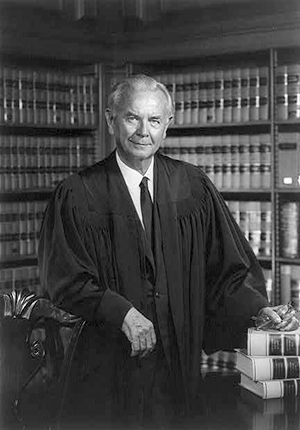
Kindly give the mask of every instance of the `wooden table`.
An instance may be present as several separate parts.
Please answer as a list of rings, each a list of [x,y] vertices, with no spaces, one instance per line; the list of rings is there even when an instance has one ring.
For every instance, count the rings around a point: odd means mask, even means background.
[[[264,400],[246,390],[239,386],[240,375],[235,372],[224,373],[220,372],[212,372],[205,375],[205,394],[206,414],[202,421],[199,420],[198,430],[300,430],[300,398],[272,399]]]

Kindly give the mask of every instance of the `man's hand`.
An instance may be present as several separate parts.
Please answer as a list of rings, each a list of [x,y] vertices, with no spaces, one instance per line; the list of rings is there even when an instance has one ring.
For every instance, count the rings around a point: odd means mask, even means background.
[[[256,324],[257,328],[267,329],[272,328],[283,331],[289,331],[296,330],[299,326],[299,320],[295,316],[295,310],[288,305],[282,305],[274,307],[266,307],[261,309],[257,315]]]
[[[140,313],[136,308],[132,307],[127,313],[124,319],[122,326],[122,331],[124,332],[131,344],[132,351],[130,356],[139,356],[142,358],[146,356],[154,349],[156,342],[156,336],[154,328],[153,323]]]

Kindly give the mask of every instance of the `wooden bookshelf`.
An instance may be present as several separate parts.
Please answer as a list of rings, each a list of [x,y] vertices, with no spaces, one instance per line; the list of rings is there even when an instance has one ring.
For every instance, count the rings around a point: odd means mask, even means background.
[[[7,60],[0,66],[0,149],[1,153],[0,172],[0,261],[0,283],[5,291],[10,288],[18,288],[25,283],[38,291],[39,286],[36,280],[38,276],[37,259],[39,232],[45,208],[55,186],[66,177],[84,167],[94,163],[99,153],[96,143],[99,137],[99,101],[102,96],[98,72],[102,69],[97,66],[76,65],[71,63],[68,70],[65,63],[62,71],[59,61],[55,69],[55,62],[51,62],[48,69],[44,62],[41,67],[29,60],[25,63],[23,58],[19,65],[17,61],[11,63]]]
[[[292,224],[298,231],[298,236],[293,240],[298,241],[298,251],[294,258],[283,258],[280,239],[280,213],[283,200],[296,201],[300,195],[300,183],[295,180],[294,186],[279,185],[278,177],[282,170],[279,153],[279,144],[282,133],[299,133],[300,105],[293,107],[300,96],[300,60],[299,50],[288,45],[288,59],[284,47],[279,46],[243,54],[240,50],[236,56],[230,52],[210,57],[201,48],[198,54],[193,55],[192,49],[185,51],[184,58],[180,58],[170,49],[167,59],[161,60],[162,54],[147,60],[134,58],[127,66],[127,74],[144,72],[151,75],[166,84],[175,102],[175,119],[168,131],[167,137],[161,150],[169,156],[201,166],[215,184],[229,204],[233,205],[235,214],[237,210],[235,205],[242,204],[244,211],[251,211],[262,203],[269,205],[268,226],[267,234],[268,240],[268,255],[261,255],[257,251],[261,246],[256,238],[255,252],[262,266],[267,272],[268,294],[274,305],[280,303],[288,295],[282,289],[291,288],[281,283],[281,265],[299,266],[300,248],[300,222]],[[224,164],[224,157],[231,169],[235,164],[233,171],[235,175],[243,170],[241,163],[245,162],[243,151],[236,157],[234,150],[230,157],[217,148],[224,145],[224,137],[229,146],[243,145],[244,139],[248,140],[248,158],[246,162],[257,179],[261,179],[264,169],[260,170],[259,164],[268,162],[269,166],[268,180],[263,187],[256,180],[251,184],[251,173],[248,178],[248,186],[241,186],[241,177],[225,186],[220,179],[220,169],[227,175],[228,169]],[[229,118],[217,116],[211,107],[220,108],[219,98],[229,97],[224,83],[229,69],[232,79],[242,79],[242,71],[253,71],[248,74],[249,83],[248,94],[239,82],[231,86],[230,97],[240,99],[231,104],[232,108],[241,107],[241,98],[248,97],[248,111],[244,118],[238,113],[239,121],[235,120],[231,110]],[[278,67],[284,63],[299,83],[296,89],[297,98],[288,93],[288,84],[286,84],[285,107],[278,106],[280,99],[278,95],[282,90]],[[258,147],[269,143],[268,154],[260,153],[258,159],[256,149],[250,148],[256,136],[262,136],[262,141],[258,143]],[[300,139],[297,139],[294,155],[299,158],[297,168],[300,176],[300,154]],[[203,119],[200,112],[203,107],[203,100],[208,101],[209,116]],[[251,114],[251,98],[258,100],[257,111]],[[261,226],[254,226],[254,237],[260,233],[265,239],[266,231],[260,231]],[[250,243],[253,239],[253,232],[246,225],[246,236]],[[251,88],[251,78],[253,84],[253,77],[258,83],[258,88]],[[204,78],[207,85],[205,94],[200,80]],[[220,69],[223,82],[223,93],[220,93]],[[256,77],[252,75],[255,68],[258,72]],[[289,80],[288,71],[283,79]],[[211,75],[215,80],[213,85],[210,81]],[[262,80],[264,85],[261,90],[260,86]],[[265,222],[263,215],[260,222]],[[236,140],[242,135],[241,141]],[[272,281],[272,291],[269,290]],[[197,108],[199,113],[194,115]],[[291,285],[295,285],[294,278]],[[292,273],[298,273],[296,269]]]

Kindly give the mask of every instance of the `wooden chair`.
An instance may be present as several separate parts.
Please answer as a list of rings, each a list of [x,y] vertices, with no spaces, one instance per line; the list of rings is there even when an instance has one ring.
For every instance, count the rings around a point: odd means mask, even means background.
[[[73,360],[79,338],[86,322],[54,306],[50,300],[38,297],[32,293],[24,291],[16,291],[0,296],[0,429],[5,430],[15,429],[54,430],[59,430],[69,384]]]

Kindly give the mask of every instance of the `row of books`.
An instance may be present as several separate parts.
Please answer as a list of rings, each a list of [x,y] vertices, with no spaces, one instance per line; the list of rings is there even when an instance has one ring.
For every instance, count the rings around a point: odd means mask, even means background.
[[[243,122],[265,120],[269,118],[270,93],[269,86],[269,67],[237,67],[232,69],[198,70],[190,72],[164,73],[154,77],[166,85],[175,102],[175,115],[174,122],[179,125],[194,124]],[[294,120],[300,118],[300,64],[285,64],[277,67],[275,73],[276,112],[278,120]]]
[[[265,189],[269,190],[271,185],[271,139],[269,134],[257,134],[253,135],[235,134],[230,135],[202,136],[167,137],[161,149],[163,153],[172,157],[178,159],[200,166],[206,172],[217,188],[224,189]]]
[[[285,64],[277,66],[276,73],[275,84],[276,102],[277,118],[280,120],[285,120],[289,119],[294,120],[300,118],[300,64]]]
[[[95,160],[95,145],[94,138],[90,135],[77,137],[43,136],[0,135],[0,190],[5,191],[10,191],[41,188],[50,188],[56,185],[60,181],[70,174],[77,172],[81,168],[93,164]]]
[[[47,203],[46,201],[28,201],[26,202],[21,201],[17,202],[0,202],[0,260],[9,260],[15,257],[23,257],[36,255],[38,250],[38,245],[39,233],[44,213]]]
[[[280,251],[282,257],[293,258],[300,258],[300,201],[282,201],[280,207],[280,216],[279,220],[280,230],[279,237],[280,235]]]
[[[19,291],[23,289],[27,289],[37,294],[38,295],[42,295],[41,287],[40,285],[39,270],[37,266],[24,266],[16,268],[8,268],[0,270],[0,294],[9,293],[13,291]]]
[[[286,133],[279,133],[278,140],[278,172],[276,180],[278,187],[283,188],[300,188],[300,132],[288,132]]]
[[[5,67],[0,67],[0,123],[4,124],[67,127],[77,126],[82,127],[93,127],[97,124],[98,104],[98,97],[97,82],[95,76],[89,75],[85,76],[72,73],[43,70],[21,69]]]
[[[274,300],[274,296],[272,276],[272,270],[262,267],[263,272],[266,283],[266,289],[269,302],[272,303],[275,301],[279,303],[285,303],[283,304],[292,303],[294,308],[300,311],[300,266],[296,265],[280,264],[280,290],[278,295],[277,300]]]
[[[287,303],[291,302],[296,309],[300,310],[300,265],[292,265],[282,264],[280,267],[280,274],[281,294],[280,301],[283,303]]]
[[[272,219],[272,211],[271,202],[267,201],[237,201],[229,200],[227,204],[231,213],[247,239],[249,242],[255,254],[258,256],[271,257],[271,241]]]
[[[161,74],[154,76],[157,80],[163,82],[167,87],[175,102],[175,124],[181,125],[190,124],[223,123],[255,121],[269,119],[269,71],[268,67],[237,67],[231,69],[197,70],[190,73],[184,72]]]

